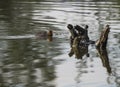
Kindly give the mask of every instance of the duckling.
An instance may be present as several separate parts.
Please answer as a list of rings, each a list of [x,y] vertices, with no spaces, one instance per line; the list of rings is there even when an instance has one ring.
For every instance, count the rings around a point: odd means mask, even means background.
[[[50,41],[52,40],[53,35],[53,31],[51,30],[47,31],[43,31],[39,32],[34,36],[38,39],[46,39]]]
[[[47,32],[47,36],[51,36],[52,37],[53,36],[53,32],[54,31],[50,30]]]

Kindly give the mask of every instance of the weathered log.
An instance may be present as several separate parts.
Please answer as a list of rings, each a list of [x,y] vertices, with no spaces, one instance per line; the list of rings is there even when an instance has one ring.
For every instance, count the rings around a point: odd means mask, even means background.
[[[84,35],[85,33],[85,29],[78,25],[74,26],[74,27],[78,32],[79,35]]]
[[[67,27],[69,30],[71,34],[70,39],[70,43],[72,44],[75,37],[79,37],[79,36],[84,38],[84,41],[87,43],[85,44],[89,43],[88,29],[88,25],[85,26],[85,29],[78,25],[77,25],[73,27],[73,25],[72,24],[68,24]]]
[[[72,24],[68,24],[67,27],[69,30],[71,34],[72,38],[74,38],[78,35],[74,28]]]
[[[75,58],[79,59],[83,59],[81,58],[85,55],[89,56],[88,53],[88,45],[87,45],[81,42],[85,39],[81,36],[82,37],[78,36],[80,37],[75,37],[75,40],[74,38],[73,42],[70,53],[69,54],[70,57],[74,55],[72,54],[75,54]]]
[[[96,43],[96,47],[99,55],[102,61],[104,67],[106,67],[108,73],[111,73],[111,68],[109,62],[109,60],[106,48],[108,39],[108,35],[110,31],[110,29],[109,25],[106,25],[104,29],[101,33],[100,38],[96,41],[95,45]]]
[[[67,27],[69,30],[71,34],[70,39],[70,46],[72,47],[73,42],[74,38],[78,36],[78,35],[74,28],[72,24],[68,24]]]
[[[72,57],[74,55],[74,51],[72,47],[71,48],[69,54],[68,52],[69,57]]]
[[[95,42],[97,43],[95,43],[97,48],[103,49],[106,48],[108,37],[109,31],[110,33],[110,29],[109,25],[106,25],[105,29],[101,32],[100,38]]]
[[[68,54],[70,57],[74,55],[75,53],[75,57],[79,59],[83,59],[81,58],[86,54],[88,56],[89,56],[88,53],[88,44],[89,46],[88,42],[89,42],[88,32],[87,28],[88,30],[88,25],[85,26],[85,29],[78,25],[77,25],[73,27],[73,25],[69,24],[68,24],[67,28],[68,28],[71,34],[70,38],[70,42],[71,48],[70,53]]]
[[[86,25],[85,28],[85,37],[87,41],[89,41],[88,30],[88,25]]]
[[[70,42],[71,40],[70,44],[71,46],[71,50],[69,54],[70,57],[74,55],[75,53],[75,57],[81,59],[82,59],[82,56],[86,54],[88,54],[88,48],[89,44],[94,44],[95,43],[97,48],[97,49],[104,50],[104,48],[106,48],[108,37],[108,36],[110,29],[109,25],[106,25],[105,29],[103,30],[100,37],[96,42],[96,44],[95,41],[89,40],[88,31],[88,27],[86,24],[85,28],[80,27],[82,26],[77,25],[73,27],[73,25],[69,24],[67,25],[69,26],[67,26],[71,33]]]

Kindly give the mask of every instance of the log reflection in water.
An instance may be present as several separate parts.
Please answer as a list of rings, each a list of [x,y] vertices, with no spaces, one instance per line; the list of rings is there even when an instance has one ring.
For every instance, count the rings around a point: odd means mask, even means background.
[[[106,48],[101,50],[102,49],[97,48],[98,53],[101,59],[103,66],[106,67],[108,73],[111,73],[111,68],[109,62],[108,54]]]
[[[109,25],[106,25],[102,32],[101,31],[101,36],[100,37],[96,43],[96,48],[101,59],[103,64],[103,66],[107,68],[107,72],[110,73],[111,73],[111,69],[109,64],[109,60],[106,48],[108,39],[108,35],[110,31],[110,29]]]

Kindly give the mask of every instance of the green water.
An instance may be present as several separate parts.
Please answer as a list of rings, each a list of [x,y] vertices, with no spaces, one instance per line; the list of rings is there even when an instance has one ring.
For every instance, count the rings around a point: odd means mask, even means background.
[[[118,0],[77,0],[19,0],[0,0],[0,39],[0,55],[0,87],[120,87],[120,1]],[[74,57],[76,56],[69,57],[68,54],[70,51],[69,37],[70,35],[68,30],[66,26],[70,23],[74,25],[78,24],[82,26],[86,24],[89,25],[88,34],[89,32],[90,39],[95,40],[99,38],[100,33],[105,25],[109,24],[111,28],[108,41],[107,49],[109,60],[109,64],[111,71],[111,73],[108,72],[106,67],[100,58],[94,46],[89,46],[89,51],[90,57],[83,56],[83,60],[79,60]],[[38,31],[46,31],[48,30],[53,30],[55,33],[59,33],[54,36],[52,43],[44,39],[38,39],[31,37],[35,35]]]

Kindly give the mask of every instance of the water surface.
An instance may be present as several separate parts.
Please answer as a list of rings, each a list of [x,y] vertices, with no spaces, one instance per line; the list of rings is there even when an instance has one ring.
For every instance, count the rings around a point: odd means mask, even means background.
[[[0,3],[0,87],[120,87],[120,28],[120,0],[109,0],[105,1],[101,0],[80,0],[82,1],[76,0],[72,1],[72,0],[31,0],[1,0]],[[70,35],[68,30],[66,26],[70,23],[74,25],[78,24],[82,26],[89,25],[89,29],[88,34],[89,32],[90,39],[94,40],[98,39],[103,28],[107,24],[109,24],[111,28],[108,41],[107,50],[109,60],[106,62],[110,65],[111,73],[109,72],[108,67],[104,66],[104,64],[99,56],[97,51],[94,46],[89,46],[89,51],[90,57],[83,56],[83,60],[77,59],[76,60],[75,56],[69,57],[68,54],[70,51],[69,37]],[[49,30],[53,30],[55,35],[52,42],[50,42],[44,39],[39,39],[33,38],[36,33],[43,30],[45,31]]]

